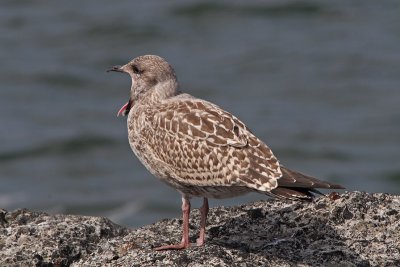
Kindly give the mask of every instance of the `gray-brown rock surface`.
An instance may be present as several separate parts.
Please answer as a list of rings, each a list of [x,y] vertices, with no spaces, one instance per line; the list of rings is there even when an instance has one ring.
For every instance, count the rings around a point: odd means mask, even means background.
[[[49,215],[45,213],[22,210],[11,212],[0,210],[0,266],[244,266],[400,266],[400,196],[353,192],[340,195],[339,199],[322,197],[311,203],[303,202],[287,202],[268,200],[235,207],[218,207],[210,210],[207,241],[205,247],[195,247],[182,251],[171,251],[155,252],[150,248],[163,244],[178,242],[181,237],[181,219],[167,219],[142,228],[129,230],[115,224],[104,218],[68,215]],[[191,217],[191,241],[194,242],[198,229],[199,215],[196,209]]]

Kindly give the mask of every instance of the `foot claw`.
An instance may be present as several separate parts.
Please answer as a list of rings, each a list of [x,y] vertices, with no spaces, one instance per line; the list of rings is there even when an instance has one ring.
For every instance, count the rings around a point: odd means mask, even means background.
[[[203,242],[205,241],[199,238],[196,240],[196,245],[199,246],[203,246],[205,242]]]

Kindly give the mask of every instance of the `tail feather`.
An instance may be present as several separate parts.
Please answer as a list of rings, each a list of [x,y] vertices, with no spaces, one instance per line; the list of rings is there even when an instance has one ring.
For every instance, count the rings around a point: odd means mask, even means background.
[[[344,187],[340,185],[327,182],[316,179],[316,178],[305,175],[296,171],[293,171],[284,167],[281,167],[282,173],[282,177],[278,181],[278,187],[277,187],[269,192],[272,196],[282,198],[297,200],[312,200],[316,194],[324,195],[315,188],[334,189],[344,189]]]
[[[330,182],[322,181],[316,178],[302,174],[302,173],[288,169],[284,167],[281,167],[282,175],[282,176],[278,181],[278,186],[287,187],[292,187],[311,188],[315,188],[338,189],[344,189],[344,187],[340,185],[331,183]]]
[[[314,195],[310,189],[304,188],[296,188],[282,187],[278,187],[276,188],[271,190],[269,193],[271,196],[284,199],[299,200],[303,200],[310,201],[314,199]]]

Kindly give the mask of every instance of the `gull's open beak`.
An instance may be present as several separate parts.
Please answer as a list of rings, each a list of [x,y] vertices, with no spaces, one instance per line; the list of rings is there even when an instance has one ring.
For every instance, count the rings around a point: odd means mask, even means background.
[[[114,66],[106,71],[109,72],[114,71],[117,72],[126,72],[121,68],[123,67],[119,65],[115,65],[117,66]]]
[[[117,114],[117,116],[123,115],[121,116],[126,116],[128,115],[130,110],[132,106],[132,101],[130,98],[129,100],[126,104],[121,107]],[[125,73],[127,72],[123,69],[123,66],[117,65],[107,70],[107,72],[112,72],[110,71]]]

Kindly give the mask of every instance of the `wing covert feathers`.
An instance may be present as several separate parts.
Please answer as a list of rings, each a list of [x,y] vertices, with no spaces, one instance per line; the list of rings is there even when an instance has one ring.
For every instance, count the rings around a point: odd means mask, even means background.
[[[151,120],[152,130],[146,138],[152,139],[149,143],[156,143],[153,153],[160,161],[166,163],[169,175],[183,184],[201,186],[242,186],[263,191],[268,191],[277,186],[277,179],[282,176],[279,163],[268,146],[251,133],[249,129],[239,119],[215,105],[208,102],[194,99],[185,99],[180,101],[167,101],[159,107],[157,113],[146,117]]]

